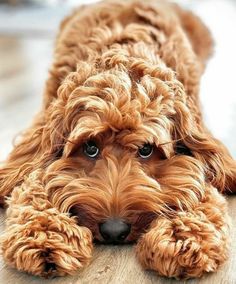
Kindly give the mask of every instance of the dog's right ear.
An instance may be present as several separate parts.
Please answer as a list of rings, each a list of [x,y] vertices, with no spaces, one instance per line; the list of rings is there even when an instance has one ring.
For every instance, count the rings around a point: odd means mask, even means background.
[[[180,20],[181,25],[184,30],[186,33],[192,45],[192,47],[197,56],[200,60],[204,66],[206,61],[212,53],[213,51],[213,40],[210,32],[206,25],[205,25],[199,17],[191,12],[192,11],[185,10],[181,8],[177,5],[175,3],[174,8]]]
[[[186,105],[185,97],[181,93],[180,87],[176,96],[175,107],[176,113],[172,116],[174,128],[172,134],[173,140],[176,141],[175,150],[175,154],[180,155],[191,156],[195,158],[196,163],[199,163],[204,166],[204,172],[206,177],[206,181],[219,190],[219,191],[229,193],[236,193],[236,162],[230,154],[226,147],[209,132],[205,127],[202,122],[194,117],[194,105],[191,106],[191,101],[188,108]]]

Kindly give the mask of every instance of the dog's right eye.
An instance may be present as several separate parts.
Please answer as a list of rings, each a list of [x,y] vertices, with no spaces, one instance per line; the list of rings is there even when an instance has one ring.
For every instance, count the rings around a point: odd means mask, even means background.
[[[90,157],[91,158],[96,158],[99,154],[99,149],[94,141],[90,141],[86,142],[83,146],[83,150],[86,156]]]

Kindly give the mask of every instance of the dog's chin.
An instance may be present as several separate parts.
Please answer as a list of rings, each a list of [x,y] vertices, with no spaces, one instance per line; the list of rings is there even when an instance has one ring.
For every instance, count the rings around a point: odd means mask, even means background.
[[[128,223],[131,224],[131,230],[128,236],[124,241],[120,242],[105,242],[101,235],[99,231],[99,224],[100,224],[110,217],[99,217],[93,216],[89,210],[82,205],[75,205],[71,207],[70,212],[69,212],[71,216],[76,217],[77,223],[79,226],[83,226],[88,228],[92,232],[94,243],[98,244],[115,245],[119,245],[132,244],[136,242],[142,234],[144,234],[148,229],[153,220],[157,218],[157,213],[151,212],[139,212],[130,214],[123,219]]]

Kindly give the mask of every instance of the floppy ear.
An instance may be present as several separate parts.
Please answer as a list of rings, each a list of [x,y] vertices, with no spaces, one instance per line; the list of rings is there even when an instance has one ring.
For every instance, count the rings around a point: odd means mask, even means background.
[[[5,196],[8,196],[15,187],[21,184],[28,175],[35,169],[44,168],[59,157],[62,145],[64,144],[61,128],[61,118],[59,114],[55,114],[55,119],[46,125],[43,111],[35,120],[31,127],[30,127],[23,133],[19,143],[17,143],[6,161],[0,169],[0,206],[5,204]]]
[[[187,149],[186,153],[189,153],[205,166],[205,173],[208,181],[221,192],[236,193],[236,161],[232,157],[226,147],[218,140],[212,136],[212,135],[201,122],[201,120],[197,121],[192,113],[191,108],[187,108],[185,104],[181,101],[176,102],[176,114],[174,118],[174,123],[175,127],[173,135],[173,140],[179,141],[181,148],[181,144]]]
[[[185,10],[181,8],[177,5],[174,5],[174,8],[179,18],[182,27],[186,33],[191,43],[193,49],[198,58],[203,65],[204,68],[206,61],[212,53],[213,49],[213,40],[211,34],[209,30],[199,17],[192,13],[192,12]]]
[[[226,147],[218,140],[212,136],[212,135],[203,128],[196,131],[193,130],[191,136],[187,136],[184,142],[187,147],[190,148],[195,158],[203,162],[204,165],[206,165],[206,173],[208,178],[212,185],[222,192],[236,192],[236,162],[234,161]]]
[[[40,151],[41,138],[43,129],[44,119],[42,114],[37,116],[32,126],[25,131],[22,135],[19,143],[17,143],[6,161],[0,169],[0,205],[4,205],[4,197],[8,195],[13,190],[15,186],[19,185],[23,180],[25,175],[29,174],[29,173],[35,165],[33,161],[34,161]]]

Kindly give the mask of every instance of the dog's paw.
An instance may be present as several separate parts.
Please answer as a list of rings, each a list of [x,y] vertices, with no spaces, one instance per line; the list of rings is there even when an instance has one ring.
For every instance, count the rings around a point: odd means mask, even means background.
[[[143,235],[139,241],[137,247],[137,255],[144,268],[157,271],[160,275],[165,276],[179,278],[185,278],[200,277],[203,273],[215,271],[220,264],[227,258],[228,242],[226,235],[223,230],[218,229],[210,223],[202,216],[198,218],[191,216],[191,214],[184,214],[177,219],[172,220],[166,219],[159,219],[150,230],[150,231]]]
[[[28,222],[25,225],[22,218],[22,224],[11,224],[6,231],[1,239],[2,254],[6,262],[11,266],[31,274],[45,277],[58,276],[62,276],[68,274],[72,274],[89,263],[92,252],[92,235],[89,229],[76,225],[75,221],[64,214],[55,214],[52,208],[43,212],[37,212],[37,215],[32,214],[32,217],[28,218]],[[29,211],[24,214],[30,214]]]

